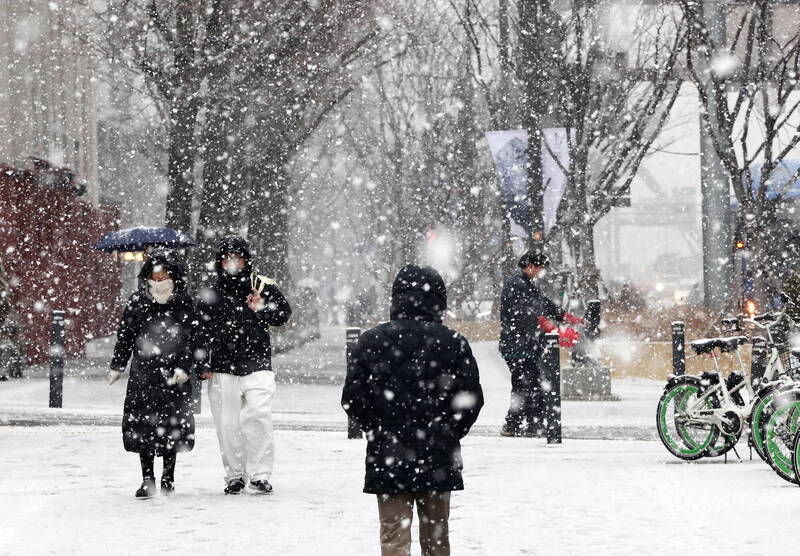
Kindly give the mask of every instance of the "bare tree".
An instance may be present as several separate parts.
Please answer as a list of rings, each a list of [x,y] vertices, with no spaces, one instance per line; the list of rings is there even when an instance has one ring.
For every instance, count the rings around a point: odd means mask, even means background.
[[[339,146],[334,153],[337,162],[326,164],[312,184],[304,187],[303,194],[328,200],[319,207],[352,233],[354,263],[341,265],[335,270],[358,287],[388,286],[401,265],[423,260],[444,237],[451,242],[456,266],[446,270],[454,312],[466,315],[478,312],[477,300],[488,294],[475,292],[496,279],[495,270],[502,247],[496,185],[488,153],[479,152],[475,144],[481,140],[488,113],[478,97],[469,70],[469,53],[463,29],[447,5],[416,5],[395,19],[397,56],[363,78],[361,85],[337,110],[321,134]],[[349,209],[341,210],[341,198],[347,198]],[[342,166],[341,172],[330,172],[328,166]],[[331,179],[337,180],[333,188],[324,183]],[[308,157],[317,160],[318,153]]]
[[[663,127],[679,92],[681,80],[675,69],[684,39],[683,25],[667,6],[640,7],[625,40],[609,41],[608,21],[615,16],[613,2],[532,2],[517,0],[515,9],[503,7],[499,21],[490,16],[494,4],[475,0],[464,0],[473,5],[472,17],[461,19],[473,43],[473,75],[497,124],[518,125],[530,132],[529,194],[532,204],[532,233],[542,229],[540,199],[545,187],[540,168],[542,149],[549,149],[539,131],[545,127],[563,127],[574,131],[568,134],[569,167],[560,167],[567,177],[567,184],[554,229],[546,239],[550,250],[559,251],[562,239],[566,241],[583,296],[597,296],[599,277],[594,254],[594,228],[603,216],[627,194],[640,164]],[[504,59],[514,71],[503,69]],[[501,17],[508,8],[507,22]]]
[[[800,143],[798,131],[800,100],[798,77],[800,66],[800,32],[796,24],[797,7],[769,0],[752,0],[711,12],[705,2],[681,0],[680,4],[687,22],[686,70],[697,89],[702,108],[701,116],[714,148],[728,176],[738,203],[737,224],[746,230],[758,279],[760,293],[764,294],[763,273],[781,262],[768,259],[768,247],[780,234],[776,220],[777,199],[800,179],[800,168],[785,180],[781,178],[781,163]],[[758,178],[754,177],[754,167],[759,169]]]
[[[252,2],[211,0],[111,1],[110,8],[97,16],[107,25],[105,51],[144,75],[151,94],[165,120],[168,133],[168,172],[167,225],[191,231],[193,196],[202,195],[197,234],[203,246],[197,259],[204,259],[210,245],[221,233],[246,230],[263,265],[280,279],[288,279],[286,260],[287,212],[285,164],[333,107],[350,92],[361,69],[381,58],[373,49],[381,38],[372,0],[287,2],[264,0]],[[202,177],[200,184],[193,183],[196,174]]]

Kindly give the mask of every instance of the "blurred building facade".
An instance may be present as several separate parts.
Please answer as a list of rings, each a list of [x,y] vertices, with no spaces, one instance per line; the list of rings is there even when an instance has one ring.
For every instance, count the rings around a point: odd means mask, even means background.
[[[54,2],[46,0],[0,0],[0,163],[18,167],[32,167],[31,158],[46,160],[51,166],[71,169],[85,186],[85,200],[97,204],[99,195],[98,180],[96,111],[93,68],[94,64],[87,33],[83,27],[89,7],[80,0]]]

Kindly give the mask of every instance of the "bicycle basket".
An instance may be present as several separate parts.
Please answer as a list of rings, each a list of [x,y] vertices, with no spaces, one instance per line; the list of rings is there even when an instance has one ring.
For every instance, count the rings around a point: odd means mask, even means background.
[[[792,354],[792,351],[787,347],[782,346],[779,350],[779,356],[785,372],[788,374],[793,374],[800,373],[800,358],[797,356]]]

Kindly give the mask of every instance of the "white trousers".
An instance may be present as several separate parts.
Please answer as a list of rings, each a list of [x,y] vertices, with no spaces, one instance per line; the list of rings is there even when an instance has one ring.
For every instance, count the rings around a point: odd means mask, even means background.
[[[274,439],[272,413],[272,399],[276,389],[275,377],[273,371],[260,371],[244,376],[236,376],[225,373],[214,373],[208,388],[209,402],[218,437],[225,473],[225,483],[238,478],[254,481],[269,479],[272,475],[274,460]]]

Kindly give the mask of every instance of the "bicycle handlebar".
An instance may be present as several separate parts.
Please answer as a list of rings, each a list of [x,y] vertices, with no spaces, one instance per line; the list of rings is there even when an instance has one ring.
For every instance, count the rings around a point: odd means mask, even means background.
[[[796,306],[791,298],[783,292],[780,292],[780,297],[783,302],[783,306],[781,310],[777,312],[769,312],[762,314],[749,317],[743,314],[738,314],[734,317],[726,317],[721,319],[722,324],[733,327],[738,328],[744,323],[752,324],[761,329],[768,329],[780,322],[786,314],[788,306]]]

